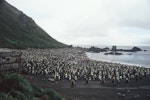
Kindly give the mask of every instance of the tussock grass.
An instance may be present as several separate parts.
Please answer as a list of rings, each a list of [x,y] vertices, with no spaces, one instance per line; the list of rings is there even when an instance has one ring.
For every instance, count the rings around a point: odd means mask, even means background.
[[[12,73],[14,74],[6,74],[0,75],[0,100],[37,100],[45,98],[43,99],[46,100],[62,100],[62,97],[56,93],[56,92],[51,89],[48,88],[44,89],[40,87],[34,85],[30,85],[30,83],[25,79],[18,74]]]

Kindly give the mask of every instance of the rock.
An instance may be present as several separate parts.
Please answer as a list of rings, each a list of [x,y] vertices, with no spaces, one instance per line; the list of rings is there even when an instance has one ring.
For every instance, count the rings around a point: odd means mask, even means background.
[[[72,48],[74,46],[72,45],[68,45],[68,48]]]
[[[122,55],[122,53],[114,52],[111,52],[107,53],[103,53],[106,55]]]
[[[138,47],[134,47],[131,49],[117,49],[117,51],[121,51],[128,52],[133,52],[142,51],[142,49]]]
[[[105,51],[111,50],[107,47],[103,48],[104,52]]]
[[[112,51],[116,52],[117,50],[117,46],[112,46]]]
[[[141,51],[143,50],[138,47],[134,47],[131,49],[132,52]]]
[[[87,51],[93,52],[96,53],[102,52],[106,52],[110,49],[108,47],[104,48],[100,48],[92,46],[93,47],[90,47]]]
[[[94,47],[90,47],[88,51],[90,51],[98,53],[102,50],[101,49],[93,46]]]

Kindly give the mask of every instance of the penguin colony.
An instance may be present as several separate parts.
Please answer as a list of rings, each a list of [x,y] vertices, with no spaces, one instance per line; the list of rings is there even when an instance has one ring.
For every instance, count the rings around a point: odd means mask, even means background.
[[[22,50],[18,52],[22,52],[23,66],[22,68],[24,72],[28,74],[41,75],[47,78],[47,80],[51,80],[51,79],[55,81],[56,80],[72,80],[72,79],[76,81],[79,80],[85,80],[87,84],[88,82],[88,80],[95,81],[93,80],[98,80],[102,82],[100,83],[105,83],[106,80],[111,80],[112,84],[118,83],[124,79],[127,84],[129,81],[130,80],[135,80],[137,81],[142,78],[145,77],[150,74],[150,68],[141,67],[137,66],[125,65],[117,63],[111,63],[93,60],[87,58],[85,53],[82,49],[78,48],[63,48],[59,49],[34,49]]]

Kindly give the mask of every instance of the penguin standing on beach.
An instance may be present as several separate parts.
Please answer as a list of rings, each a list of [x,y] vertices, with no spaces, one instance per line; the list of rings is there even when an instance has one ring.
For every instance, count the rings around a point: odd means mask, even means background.
[[[116,79],[115,81],[115,76],[113,76],[112,79],[112,84],[113,86],[117,83],[115,83]]]
[[[89,82],[88,78],[86,78],[86,80],[85,84],[88,84]]]
[[[129,79],[130,78],[126,77],[125,82],[127,85],[129,83]]]
[[[71,87],[74,87],[75,85],[75,80],[73,78],[71,81]]]

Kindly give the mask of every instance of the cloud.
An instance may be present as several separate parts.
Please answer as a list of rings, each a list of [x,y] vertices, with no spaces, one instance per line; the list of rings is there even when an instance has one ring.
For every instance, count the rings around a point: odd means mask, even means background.
[[[150,1],[148,0],[92,0],[6,0],[16,7],[24,12],[31,17],[45,30],[53,37],[58,40],[67,44],[73,44],[78,45],[82,44],[97,45],[114,45],[112,44],[121,45],[150,45],[146,42],[150,37],[149,33],[150,29]]]

